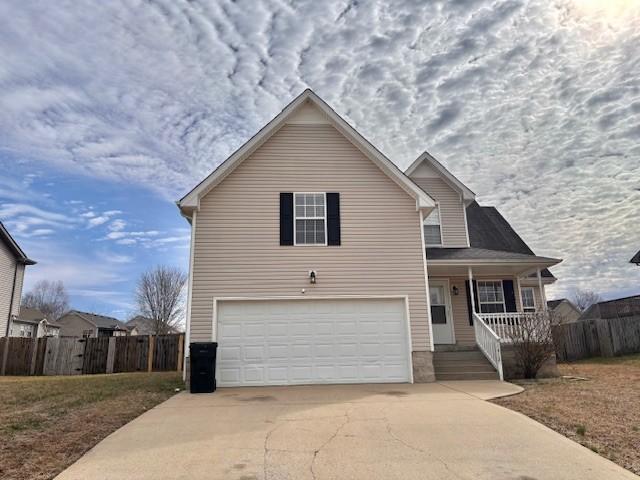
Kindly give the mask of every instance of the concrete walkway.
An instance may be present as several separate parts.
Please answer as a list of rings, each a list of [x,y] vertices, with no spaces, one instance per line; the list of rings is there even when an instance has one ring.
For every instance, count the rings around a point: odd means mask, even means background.
[[[153,409],[109,436],[57,478],[61,480],[122,479],[208,479],[252,480],[275,479],[313,480],[336,479],[398,480],[461,479],[567,480],[635,479],[639,478],[587,449],[524,416],[482,400],[491,397],[516,393],[521,389],[511,384],[494,381],[419,384],[276,387],[219,389],[215,394],[193,395],[181,393]]]

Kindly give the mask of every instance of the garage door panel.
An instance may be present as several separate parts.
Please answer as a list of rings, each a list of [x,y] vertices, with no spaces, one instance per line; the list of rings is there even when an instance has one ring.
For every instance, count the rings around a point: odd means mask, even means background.
[[[281,336],[288,336],[289,326],[288,322],[280,321],[275,321],[271,322],[267,325],[267,335],[276,337]]]
[[[356,335],[358,332],[358,323],[351,318],[343,320],[337,321],[335,323],[335,330],[337,334],[342,335]]]
[[[410,381],[410,368],[407,325],[404,302],[400,299],[362,299],[326,300],[298,300],[220,301],[217,326],[219,347],[218,376],[220,386],[245,385],[275,385],[321,383],[400,382]]]

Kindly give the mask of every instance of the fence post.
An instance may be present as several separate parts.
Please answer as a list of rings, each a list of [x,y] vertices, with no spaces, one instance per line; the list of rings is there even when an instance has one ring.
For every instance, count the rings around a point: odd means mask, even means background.
[[[152,373],[153,365],[154,348],[155,344],[155,336],[153,335],[149,335],[149,346],[148,350],[147,367],[147,371]]]
[[[116,341],[116,337],[109,337],[107,357],[106,373],[109,374],[113,373],[114,367],[115,355]]]
[[[0,375],[4,376],[5,374],[7,360],[8,356],[9,348],[9,343],[10,337],[3,337],[5,338],[0,338],[0,339],[3,343],[3,347],[2,358],[0,361],[1,362],[0,367]]]
[[[181,372],[183,368],[184,346],[184,334],[180,334],[178,344],[178,351],[177,368],[177,372]]]
[[[31,345],[31,359],[29,369],[29,375],[34,375],[35,371],[37,354],[38,348],[38,344],[39,338],[35,337],[30,340],[32,340]]]

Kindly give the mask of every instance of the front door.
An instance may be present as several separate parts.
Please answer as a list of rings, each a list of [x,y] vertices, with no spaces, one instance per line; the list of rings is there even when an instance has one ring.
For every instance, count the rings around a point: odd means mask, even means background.
[[[429,280],[429,289],[430,295],[431,313],[434,341],[435,344],[455,344],[452,323],[448,285],[447,281]]]

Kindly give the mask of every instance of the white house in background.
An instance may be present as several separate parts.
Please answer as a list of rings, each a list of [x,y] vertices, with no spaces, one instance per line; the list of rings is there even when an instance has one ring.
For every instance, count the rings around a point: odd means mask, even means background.
[[[544,286],[556,280],[547,269],[561,260],[535,255],[494,207],[479,206],[472,191],[426,151],[404,173],[309,89],[305,91],[181,200],[177,205],[192,227],[186,342],[218,341],[217,381],[220,386],[345,383],[424,382],[439,379],[504,377],[510,331],[516,329],[523,314],[547,322]]]
[[[11,236],[3,224],[0,221],[0,337],[8,336],[12,318],[18,316],[20,312],[20,304],[25,270],[25,266],[30,265],[34,265],[36,262],[28,258],[27,256],[17,243]]]
[[[554,323],[567,323],[576,321],[581,316],[582,312],[569,300],[565,298],[560,299],[547,301],[548,310],[552,313],[551,318]]]
[[[48,336],[57,338],[60,334],[60,325],[47,319],[39,309],[22,306],[18,317],[13,317],[11,323],[9,331],[11,337],[21,337],[36,338]]]

